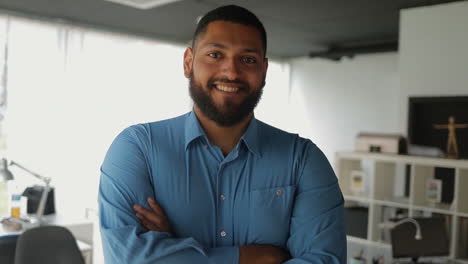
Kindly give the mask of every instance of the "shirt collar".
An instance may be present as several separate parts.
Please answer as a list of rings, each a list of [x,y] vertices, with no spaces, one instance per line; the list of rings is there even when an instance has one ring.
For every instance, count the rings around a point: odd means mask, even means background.
[[[241,138],[241,139],[247,147],[253,154],[261,156],[260,153],[260,139],[261,139],[258,132],[258,123],[259,121],[253,116],[244,135]]]
[[[206,137],[206,135],[202,128],[194,111],[192,110],[188,115],[185,122],[185,149],[187,149],[191,142],[200,137]],[[240,139],[253,154],[260,155],[259,142],[260,138],[258,134],[258,120],[253,116],[244,134]]]
[[[185,121],[185,149],[187,150],[189,144],[194,140],[200,137],[206,137],[205,133],[201,127],[194,111],[190,111],[192,112],[188,113],[187,117]]]

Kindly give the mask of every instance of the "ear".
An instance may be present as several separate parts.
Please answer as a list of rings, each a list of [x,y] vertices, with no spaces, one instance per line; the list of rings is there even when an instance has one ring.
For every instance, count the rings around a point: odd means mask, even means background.
[[[184,74],[186,78],[189,78],[192,72],[193,58],[193,51],[191,47],[189,47],[185,50],[184,55]]]

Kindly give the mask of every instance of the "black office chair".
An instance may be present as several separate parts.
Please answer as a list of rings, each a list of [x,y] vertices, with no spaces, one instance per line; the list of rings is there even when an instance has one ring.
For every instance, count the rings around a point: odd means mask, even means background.
[[[0,238],[0,263],[3,264],[14,264],[15,250],[18,237],[19,236],[10,236],[8,237],[4,237]]]
[[[44,226],[28,230],[19,237],[17,242],[15,258],[15,264],[83,264],[85,263],[74,237],[68,229],[58,226]]]

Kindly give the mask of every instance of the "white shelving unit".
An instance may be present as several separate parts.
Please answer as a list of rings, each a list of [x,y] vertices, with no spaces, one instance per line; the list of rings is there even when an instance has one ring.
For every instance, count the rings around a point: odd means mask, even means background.
[[[335,167],[341,189],[345,199],[345,207],[359,206],[368,208],[368,214],[367,237],[356,237],[348,236],[348,242],[358,243],[391,249],[388,238],[383,230],[379,228],[379,223],[385,221],[385,213],[399,210],[412,217],[438,215],[445,217],[449,236],[450,259],[456,263],[468,264],[468,238],[462,236],[462,231],[466,237],[468,225],[468,160],[455,160],[399,155],[352,152],[338,152],[336,156],[336,162]],[[454,182],[454,198],[451,204],[433,203],[426,200],[426,180],[434,178],[435,167],[455,169]],[[356,170],[365,172],[364,183],[365,187],[363,192],[353,192],[351,186],[351,172]],[[409,178],[409,197],[403,197],[405,169],[409,165],[410,169]]]

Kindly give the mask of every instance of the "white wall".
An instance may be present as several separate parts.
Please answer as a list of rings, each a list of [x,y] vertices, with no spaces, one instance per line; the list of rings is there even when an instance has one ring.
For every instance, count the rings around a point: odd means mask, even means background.
[[[403,10],[400,17],[400,59],[399,68],[401,83],[400,108],[400,131],[406,131],[407,127],[408,96],[436,96],[443,95],[447,96],[468,95],[468,1],[454,3]]]
[[[354,149],[355,136],[360,131],[395,133],[407,134],[408,100],[410,96],[468,96],[468,1],[454,3],[409,9],[401,11],[399,51],[395,53],[388,53],[365,55],[337,62],[318,59],[302,58],[291,60],[290,114],[296,117],[295,122],[291,122],[288,131],[298,132],[303,136],[310,138],[323,150],[329,159],[333,161],[335,152]]]
[[[318,59],[302,58],[291,60],[291,93],[290,97],[291,107],[291,115],[296,117],[291,124],[289,131],[298,132],[303,136],[309,138],[319,146],[330,160],[334,160],[335,151],[354,150],[354,138],[360,131],[377,132],[397,132],[399,120],[398,116],[399,78],[397,67],[398,63],[398,57],[396,53],[384,53],[358,56],[353,59],[344,59],[340,62]]]

